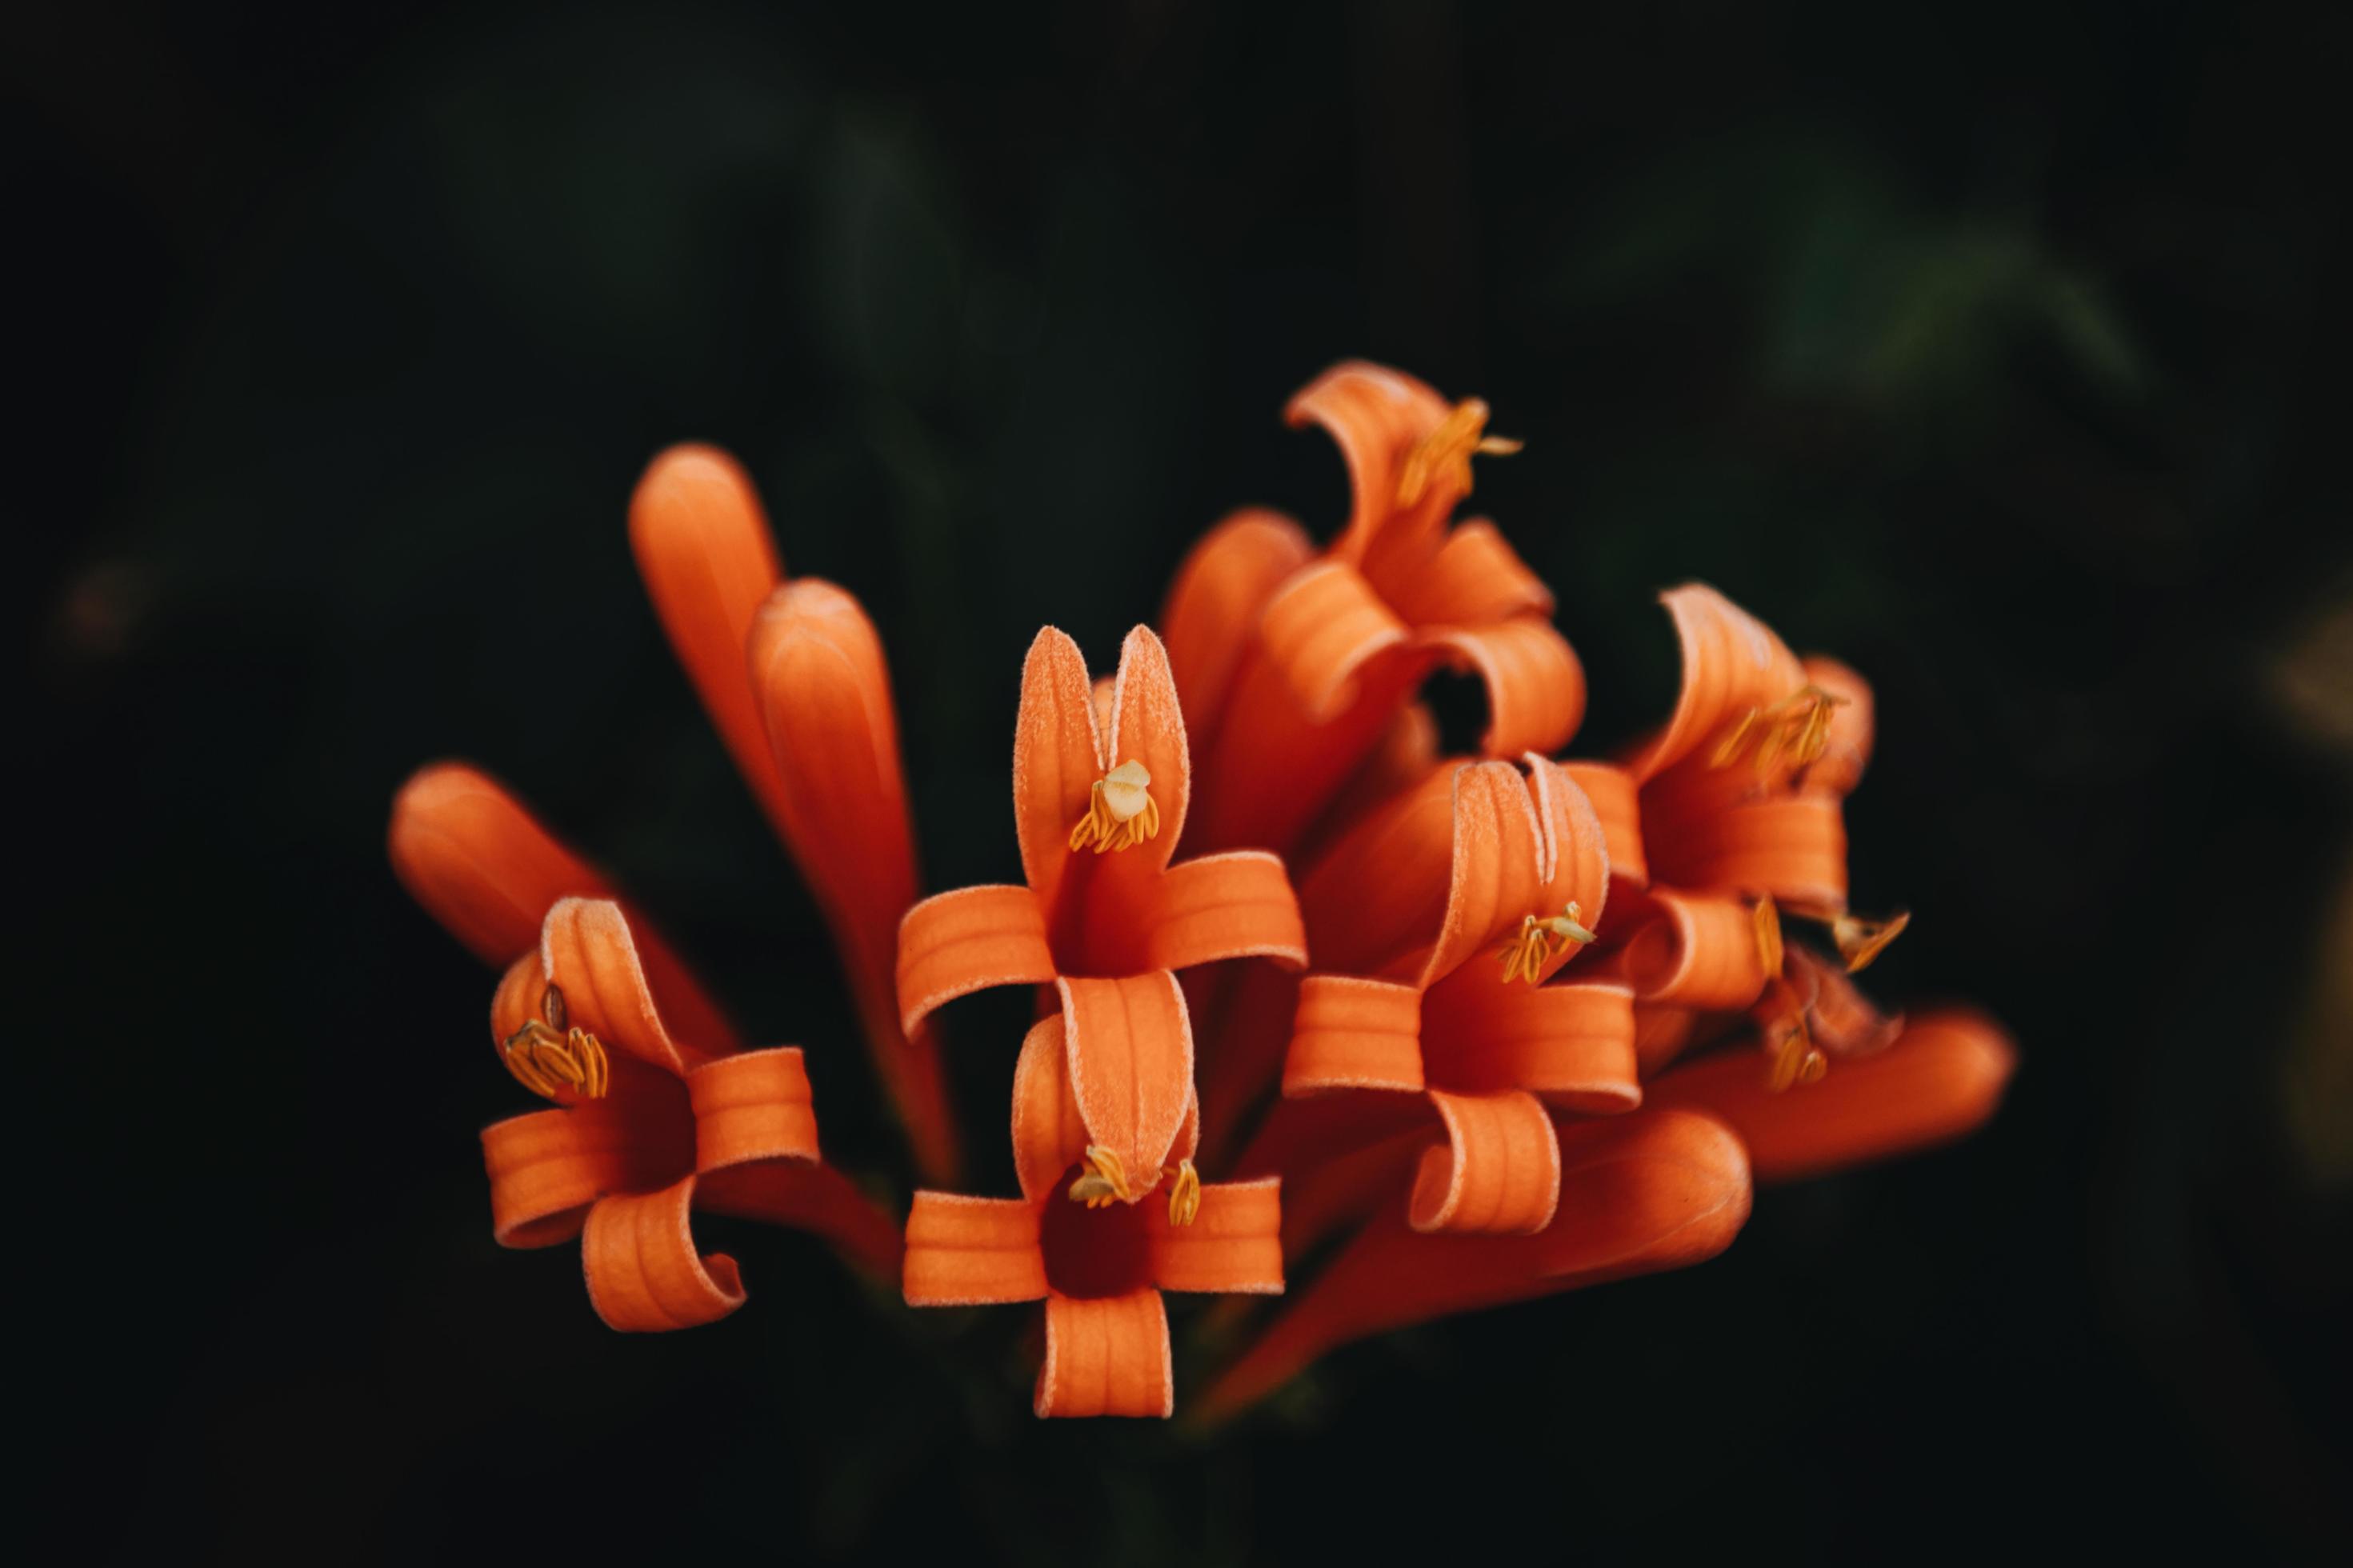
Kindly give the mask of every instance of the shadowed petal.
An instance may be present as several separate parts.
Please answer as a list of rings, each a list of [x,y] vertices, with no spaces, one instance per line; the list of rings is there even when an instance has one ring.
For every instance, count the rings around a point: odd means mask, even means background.
[[[579,1234],[590,1205],[608,1193],[648,1190],[672,1182],[692,1167],[695,1132],[691,1116],[675,1095],[613,1097],[509,1118],[485,1128],[480,1136],[490,1182],[494,1238],[502,1246],[520,1248],[552,1246]]]
[[[1010,1134],[1018,1181],[1026,1200],[1039,1201],[1053,1196],[1062,1177],[1084,1153],[1092,1138],[1071,1085],[1066,1021],[1059,1010],[1036,1023],[1026,1035],[1014,1072]]]
[[[1557,764],[1588,798],[1601,826],[1606,847],[1610,883],[1637,889],[1647,886],[1650,877],[1643,843],[1641,807],[1634,779],[1624,769],[1607,763],[1571,761]]]
[[[1476,518],[1452,529],[1420,570],[1395,583],[1382,584],[1392,608],[1414,626],[1478,627],[1520,616],[1549,617],[1554,608],[1554,597],[1489,521]]]
[[[1179,568],[1159,620],[1192,744],[1206,749],[1220,715],[1228,689],[1244,656],[1256,638],[1260,616],[1277,587],[1313,557],[1313,546],[1295,521],[1263,509],[1246,509],[1227,517],[1198,542]]]
[[[1485,688],[1490,717],[1480,748],[1487,756],[1510,756],[1524,752],[1548,753],[1563,747],[1579,726],[1586,708],[1587,689],[1581,664],[1562,635],[1543,616],[1522,616],[1481,626],[1432,626],[1417,633],[1416,646],[1438,651],[1456,670],[1477,672]]]

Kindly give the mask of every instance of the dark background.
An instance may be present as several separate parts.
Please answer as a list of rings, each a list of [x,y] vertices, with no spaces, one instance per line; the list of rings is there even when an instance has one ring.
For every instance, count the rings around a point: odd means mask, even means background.
[[[6,52],[16,548],[32,721],[11,752],[24,786],[19,1245],[18,1426],[40,1489],[90,1551],[382,1557],[450,1544],[847,1558],[927,1547],[974,1561],[1310,1561],[1437,1536],[1450,1554],[2148,1552],[2316,1557],[2346,1541],[2346,1228],[2353,1044],[2353,612],[2337,394],[2345,28],[2289,6],[2121,3],[1609,11],[1073,4],[1018,20],[994,8],[473,5],[326,18],[314,6],[78,8],[14,16]],[[1345,498],[1328,445],[1276,422],[1292,387],[1353,353],[1488,397],[1527,455],[1482,468],[1479,497],[1551,584],[1594,684],[1588,753],[1663,712],[1674,667],[1656,588],[1700,575],[1878,683],[1881,751],[1852,813],[1858,903],[1919,911],[1874,980],[1884,997],[1976,996],[2015,1026],[2025,1060],[2002,1115],[1972,1143],[1856,1175],[1767,1192],[1732,1252],[1704,1268],[1442,1324],[1350,1351],[1214,1446],[1154,1426],[1032,1421],[1018,1313],[915,1315],[879,1306],[804,1237],[736,1234],[754,1300],[715,1328],[625,1340],[595,1322],[570,1249],[504,1254],[491,1244],[474,1131],[519,1103],[480,1037],[491,979],[401,897],[381,857],[391,792],[428,757],[477,758],[640,889],[758,1034],[807,1044],[834,1157],[904,1191],[818,921],[676,673],[630,571],[622,510],[642,462],[689,436],[738,451],[766,494],[789,568],[840,580],[872,607],[892,656],[931,887],[1013,871],[1004,759],[1021,647],[1050,618],[1105,661],[1198,533],[1231,504],[1271,501],[1328,532]],[[961,1102],[991,1181],[1018,1010],[956,1019]]]

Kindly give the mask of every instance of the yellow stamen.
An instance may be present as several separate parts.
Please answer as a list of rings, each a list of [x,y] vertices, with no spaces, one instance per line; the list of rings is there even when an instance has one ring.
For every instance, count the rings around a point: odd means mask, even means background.
[[[1841,910],[1831,921],[1832,939],[1849,973],[1858,973],[1868,966],[1909,925],[1909,911],[1901,911],[1884,921],[1869,921]]]
[[[595,1035],[583,1027],[566,1027],[567,1014],[560,989],[550,984],[543,999],[542,1017],[528,1018],[502,1045],[502,1058],[511,1072],[529,1091],[554,1100],[563,1089],[572,1089],[579,1099],[602,1099],[609,1089],[609,1060],[604,1047]]]
[[[1471,458],[1474,454],[1508,455],[1520,451],[1524,444],[1518,440],[1482,434],[1490,411],[1483,400],[1472,397],[1456,405],[1409,454],[1401,470],[1396,504],[1409,507],[1420,500],[1433,479],[1442,477],[1455,486],[1460,496],[1468,497],[1473,489]]]
[[[1763,973],[1769,977],[1778,977],[1782,973],[1784,963],[1784,946],[1778,908],[1768,893],[1761,897],[1752,911],[1752,921],[1757,949]]]
[[[1135,1195],[1129,1184],[1123,1162],[1115,1152],[1105,1146],[1089,1145],[1082,1160],[1084,1173],[1073,1182],[1067,1194],[1072,1200],[1082,1202],[1091,1209],[1102,1208],[1114,1202],[1134,1202]]]
[[[1850,700],[1809,682],[1789,698],[1769,707],[1748,709],[1711,753],[1709,765],[1714,768],[1728,767],[1754,746],[1758,774],[1767,773],[1785,759],[1793,769],[1808,766],[1826,751],[1832,711]]]
[[[1150,774],[1141,762],[1130,758],[1092,784],[1089,807],[1071,831],[1068,845],[1073,852],[1091,847],[1099,854],[1148,841],[1156,836],[1160,824],[1159,809],[1149,790]]]
[[[1801,1009],[1791,1010],[1788,1032],[1774,1047],[1767,1082],[1770,1091],[1778,1094],[1798,1084],[1812,1084],[1820,1081],[1827,1073],[1827,1058],[1812,1041],[1805,1015]]]
[[[1563,915],[1544,919],[1532,914],[1525,916],[1519,931],[1497,951],[1504,968],[1504,984],[1525,978],[1531,986],[1537,984],[1543,969],[1558,952],[1565,952],[1573,945],[1588,944],[1596,940],[1595,933],[1583,924],[1580,905],[1573,900],[1565,905]]]
[[[1164,1177],[1173,1177],[1168,1204],[1168,1216],[1171,1226],[1187,1226],[1192,1224],[1198,1214],[1201,1199],[1201,1183],[1192,1160],[1180,1160],[1175,1168],[1164,1168]]]

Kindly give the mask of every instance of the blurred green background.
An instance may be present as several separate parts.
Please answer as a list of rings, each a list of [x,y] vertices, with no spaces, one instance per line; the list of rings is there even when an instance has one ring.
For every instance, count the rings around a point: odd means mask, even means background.
[[[2353,526],[2327,403],[2343,361],[2342,17],[2277,5],[1516,7],[1069,5],[1042,10],[490,4],[329,16],[301,5],[36,8],[5,52],[20,489],[31,782],[25,1277],[63,1400],[28,1428],[90,1553],[403,1558],[453,1542],[607,1556],[723,1544],[767,1557],[1221,1563],[1409,1547],[1613,1559],[1718,1550],[1859,1559],[2063,1545],[2320,1557],[2347,1538],[2346,1198],[2353,1175]],[[677,675],[631,573],[622,511],[644,460],[687,437],[730,446],[763,488],[790,569],[839,580],[869,604],[891,650],[931,887],[1014,873],[1005,762],[1020,650],[1050,620],[1105,661],[1200,531],[1235,504],[1277,503],[1324,533],[1345,513],[1337,458],[1275,417],[1292,387],[1353,353],[1488,398],[1527,454],[1482,468],[1478,500],[1550,583],[1593,682],[1588,754],[1662,714],[1675,674],[1657,589],[1696,575],[1878,683],[1879,759],[1851,810],[1858,904],[1919,915],[1873,978],[1884,998],[1977,997],[2015,1026],[2025,1060],[2003,1115],[1975,1142],[1871,1173],[1768,1192],[1732,1252],[1704,1268],[1451,1322],[1350,1351],[1214,1446],[1152,1427],[1032,1421],[1019,1313],[915,1315],[879,1306],[803,1237],[732,1233],[754,1300],[723,1325],[651,1340],[610,1336],[586,1304],[574,1250],[501,1254],[490,1240],[475,1130],[518,1103],[480,1038],[490,978],[404,900],[381,859],[390,794],[425,759],[478,759],[641,890],[756,1034],[807,1045],[835,1160],[905,1191],[818,920]],[[992,1183],[1019,1004],[954,1019],[960,1101]],[[1449,728],[1475,732],[1476,693],[1446,688]]]

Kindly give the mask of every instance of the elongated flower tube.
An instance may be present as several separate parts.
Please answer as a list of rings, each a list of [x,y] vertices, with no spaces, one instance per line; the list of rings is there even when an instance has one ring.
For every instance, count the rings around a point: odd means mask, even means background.
[[[892,982],[897,921],[919,891],[892,698],[879,639],[854,597],[814,578],[786,584],[767,521],[749,482],[731,458],[708,447],[684,446],[659,456],[641,480],[630,508],[630,538],[649,597],[681,661],[747,782],[827,915],[879,1074],[927,1175],[951,1181],[959,1163],[956,1139],[932,1034],[901,1026]]]
[[[1255,847],[1286,852],[1371,753],[1426,678],[1442,665],[1477,673],[1486,687],[1491,714],[1482,750],[1493,757],[1556,751],[1575,731],[1585,710],[1585,681],[1579,661],[1549,621],[1553,595],[1484,520],[1448,527],[1457,504],[1472,492],[1472,457],[1516,450],[1517,444],[1484,435],[1486,405],[1474,399],[1452,405],[1422,382],[1373,363],[1336,364],[1297,394],[1285,412],[1292,425],[1321,425],[1342,449],[1355,497],[1349,523],[1320,555],[1294,523],[1263,510],[1235,513],[1209,533],[1181,566],[1161,618],[1201,758],[1198,832],[1208,848]]]
[[[1359,1338],[1436,1318],[1703,1262],[1728,1247],[1749,1214],[1752,1189],[1742,1143],[1711,1116],[1647,1109],[1625,1116],[1594,1121],[1565,1116],[1557,1122],[1560,1199],[1547,1226],[1532,1234],[1502,1236],[1416,1229],[1399,1209],[1385,1211],[1356,1235],[1207,1388],[1190,1415],[1206,1425],[1222,1421],[1247,1408],[1331,1350]]]
[[[1501,761],[1434,770],[1424,783],[1368,816],[1323,856],[1302,892],[1318,969],[1303,982],[1282,1085],[1286,1097],[1421,1096],[1444,1138],[1423,1155],[1408,1208],[1413,1228],[1525,1233],[1546,1228],[1559,1199],[1559,1151],[1549,1107],[1590,1114],[1619,1114],[1639,1105],[1630,992],[1617,982],[1575,984],[1553,978],[1594,940],[1609,891],[1602,826],[1580,789],[1556,763],[1530,757],[1525,769]],[[1319,1165],[1346,1150],[1346,1110],[1285,1107],[1276,1111],[1239,1169],[1287,1169],[1310,1146]],[[1395,1133],[1395,1104],[1371,1106],[1358,1126],[1365,1141]]]
[[[902,1025],[912,1035],[936,1008],[957,997],[1002,984],[1053,985],[1072,1085],[1092,1138],[1124,1173],[1115,1196],[1131,1205],[1156,1189],[1194,1098],[1194,1041],[1184,995],[1171,972],[1222,960],[1261,955],[1297,969],[1307,958],[1296,900],[1279,858],[1250,850],[1170,863],[1186,828],[1190,780],[1186,729],[1164,648],[1148,627],[1129,633],[1099,721],[1096,695],[1076,644],[1050,626],[1039,632],[1025,661],[1011,778],[1024,885],[976,887],[934,896],[908,911],[900,932],[897,975]]]
[[[1073,1079],[1064,1018],[1051,1015],[1030,1029],[1016,1068],[1010,1122],[1020,1198],[994,1200],[924,1190],[916,1194],[907,1227],[902,1289],[908,1304],[920,1307],[1045,1302],[1045,1349],[1033,1403],[1038,1416],[1166,1416],[1174,1411],[1173,1363],[1163,1290],[1272,1295],[1282,1290],[1279,1181],[1202,1184],[1189,1176],[1198,1117],[1188,1109],[1167,1156],[1183,1173],[1166,1205],[1117,1202],[1135,1174],[1105,1155]],[[1101,1201],[1072,1203],[1072,1193],[1095,1193]]]

